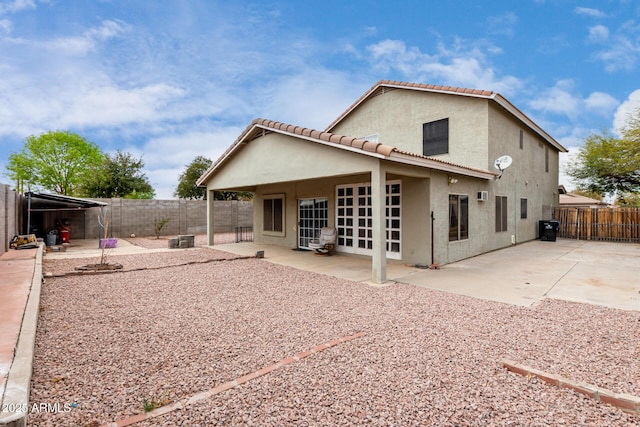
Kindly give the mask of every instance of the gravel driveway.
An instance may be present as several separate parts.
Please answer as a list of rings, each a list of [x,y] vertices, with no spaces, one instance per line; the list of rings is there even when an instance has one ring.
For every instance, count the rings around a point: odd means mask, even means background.
[[[624,426],[639,425],[640,419],[572,392],[508,372],[499,363],[504,358],[621,393],[640,394],[640,321],[638,313],[548,299],[535,308],[516,307],[400,284],[380,288],[306,272],[256,259],[231,259],[232,255],[203,247],[184,251],[111,257],[128,271],[110,274],[48,278],[43,286],[30,401],[78,405],[65,413],[31,413],[30,426],[96,426],[143,412],[143,401],[165,403],[194,395],[330,340],[364,331],[364,336],[325,350],[228,391],[136,426],[200,426],[223,425],[295,426],[375,425],[380,426],[434,425],[441,426],[563,425]],[[45,260],[44,271],[63,273],[92,260]]]

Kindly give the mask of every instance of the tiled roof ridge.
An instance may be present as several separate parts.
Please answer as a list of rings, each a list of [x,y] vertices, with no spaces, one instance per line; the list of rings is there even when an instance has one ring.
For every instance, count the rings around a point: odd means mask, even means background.
[[[376,87],[386,85],[393,86],[397,86],[411,88],[417,88],[438,91],[449,92],[482,96],[491,96],[496,94],[496,92],[485,90],[452,86],[446,86],[430,84],[416,83],[388,80],[380,80],[373,86]]]
[[[332,128],[365,99],[370,96],[382,86],[395,88],[420,89],[447,93],[483,97],[490,97],[498,95],[496,92],[485,90],[465,88],[450,86],[446,86],[420,83],[416,83],[388,80],[379,80],[368,90],[363,94],[332,122],[324,130],[328,130]]]
[[[247,130],[257,125],[298,135],[336,144],[350,147],[373,153],[377,153],[388,157],[396,148],[377,142],[370,141],[365,139],[340,135],[324,131],[320,131],[313,129],[293,125],[266,119],[257,118],[253,120]]]

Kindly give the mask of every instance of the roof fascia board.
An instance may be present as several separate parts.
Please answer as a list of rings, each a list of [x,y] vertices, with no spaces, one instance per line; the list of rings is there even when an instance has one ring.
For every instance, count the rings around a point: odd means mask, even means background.
[[[417,157],[396,152],[394,152],[386,159],[405,164],[427,168],[443,172],[452,173],[459,175],[491,180],[496,178],[498,174],[489,171],[473,170],[451,164],[443,163],[426,158]]]
[[[60,203],[76,204],[83,205],[92,205],[107,206],[108,203],[90,199],[86,199],[73,197],[64,195],[45,193],[26,192],[25,196],[34,198],[42,200],[53,201]]]

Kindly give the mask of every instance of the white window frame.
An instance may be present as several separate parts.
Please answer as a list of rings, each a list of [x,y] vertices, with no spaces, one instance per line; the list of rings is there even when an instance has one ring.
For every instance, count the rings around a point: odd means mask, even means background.
[[[371,204],[359,205],[359,198],[370,199],[371,182],[364,183],[344,184],[336,186],[335,223],[338,230],[338,239],[337,250],[341,252],[372,256],[374,249],[367,247],[360,247],[358,240],[363,240],[367,243],[372,242],[371,212]],[[390,191],[392,185],[400,185],[399,193],[387,193],[385,204],[387,213],[385,217],[386,229],[386,258],[402,260],[402,189],[401,180],[393,180],[385,182]],[[352,188],[352,196],[340,196],[338,190]],[[341,197],[346,201],[348,197],[352,198],[352,205],[340,205]],[[364,195],[359,195],[358,190],[361,186],[368,189]],[[351,231],[352,235],[340,235],[340,229]],[[394,195],[399,197],[398,205],[394,204]],[[352,208],[352,215],[348,216],[345,211]],[[346,244],[346,240],[351,240],[351,245]],[[393,247],[397,248],[397,251],[389,250]],[[345,209],[341,216],[341,209]],[[365,225],[360,225],[363,220]],[[364,208],[364,215],[361,214]]]

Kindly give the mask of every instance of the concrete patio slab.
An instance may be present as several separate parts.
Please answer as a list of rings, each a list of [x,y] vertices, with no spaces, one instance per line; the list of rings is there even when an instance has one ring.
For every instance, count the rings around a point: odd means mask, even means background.
[[[82,258],[100,257],[103,251],[99,246],[99,239],[74,239],[66,249],[65,251],[56,251],[46,252],[45,257],[49,259]],[[149,249],[134,245],[124,239],[118,239],[116,247],[105,249],[105,254],[109,256],[115,255],[136,254],[155,252],[164,252],[177,249],[160,248],[156,249]]]
[[[441,270],[425,270],[388,261],[388,283],[399,282],[467,296],[521,306],[532,306],[546,297],[585,303],[596,304],[619,309],[640,311],[640,282],[637,278],[637,273],[640,269],[640,244],[597,242],[559,239],[554,242],[534,240],[443,266]],[[215,249],[248,256],[253,255],[259,250],[263,250],[267,261],[341,278],[371,284],[371,258],[337,253],[329,257],[315,255],[311,252],[293,250],[281,247],[250,242],[234,244],[216,245]]]
[[[212,248],[245,256],[253,256],[258,251],[264,251],[265,260],[278,264],[285,265],[308,271],[359,282],[366,282],[372,284],[371,257],[335,253],[331,256],[317,255],[312,251],[298,250],[272,245],[268,245],[251,242],[236,243],[224,244],[212,246]],[[392,283],[396,278],[422,270],[395,262],[389,261],[387,265],[387,275]]]

